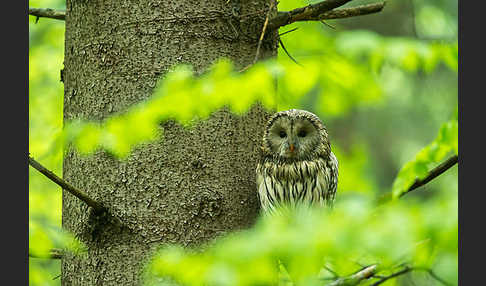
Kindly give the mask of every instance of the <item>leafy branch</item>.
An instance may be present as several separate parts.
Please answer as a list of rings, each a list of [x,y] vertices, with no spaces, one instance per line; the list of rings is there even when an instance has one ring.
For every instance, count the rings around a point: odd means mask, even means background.
[[[87,193],[84,192],[73,186],[56,175],[51,171],[46,168],[29,155],[29,165],[30,165],[51,180],[60,186],[65,190],[69,192],[94,209],[96,213],[101,213],[106,210],[104,206],[100,203],[89,197]]]
[[[419,187],[424,185],[444,172],[453,166],[458,162],[458,128],[457,111],[452,119],[442,125],[437,136],[432,142],[417,153],[414,159],[405,164],[399,172],[392,186],[392,197],[397,198]],[[429,171],[429,165],[433,163],[440,165]],[[452,151],[454,155],[445,161],[443,161]]]
[[[436,167],[429,171],[425,177],[421,178],[416,178],[413,184],[408,187],[408,188],[398,195],[398,199],[399,198],[410,192],[419,188],[423,186],[445,172],[446,171],[451,168],[458,163],[458,155],[453,155]],[[394,193],[390,192],[385,194],[378,198],[378,204],[385,203],[389,201],[393,198],[393,194]]]
[[[441,163],[441,164],[430,171],[429,172],[427,176],[421,179],[416,179],[414,183],[404,192],[399,195],[399,197],[400,197],[426,184],[449,169],[458,163],[458,155],[453,155],[445,161]]]

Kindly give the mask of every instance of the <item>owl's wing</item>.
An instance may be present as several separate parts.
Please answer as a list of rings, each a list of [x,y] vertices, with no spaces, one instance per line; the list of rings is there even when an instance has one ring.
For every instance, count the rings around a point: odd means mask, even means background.
[[[328,206],[332,206],[335,199],[338,181],[338,161],[336,157],[333,152],[330,152],[330,154],[329,159],[327,163],[329,170],[329,177],[326,195],[326,202]]]
[[[260,203],[261,206],[264,212],[266,212],[268,208],[269,202],[266,194],[267,194],[265,177],[263,169],[261,164],[260,163],[257,165],[256,172],[256,178],[257,192]]]
[[[274,178],[266,173],[262,163],[258,163],[256,170],[256,180],[258,192],[258,196],[263,213],[270,213],[274,212],[279,203],[279,199],[277,199],[277,196],[282,197],[284,190],[281,184],[277,184]]]

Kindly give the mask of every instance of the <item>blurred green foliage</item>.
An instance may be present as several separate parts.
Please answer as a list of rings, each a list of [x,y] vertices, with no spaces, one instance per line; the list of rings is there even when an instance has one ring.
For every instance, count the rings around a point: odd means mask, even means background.
[[[296,23],[281,29],[281,33],[296,27],[300,28],[281,37],[288,51],[303,67],[292,62],[280,47],[277,60],[259,63],[242,74],[234,70],[230,62],[223,60],[217,63],[204,75],[195,79],[189,66],[180,66],[161,80],[151,98],[120,114],[116,114],[103,122],[66,122],[64,130],[62,120],[63,88],[59,73],[63,66],[64,38],[64,22],[42,18],[35,25],[35,17],[29,17],[29,151],[34,158],[58,175],[62,174],[63,145],[73,141],[83,153],[88,153],[102,147],[124,159],[138,143],[161,136],[158,125],[161,120],[173,118],[190,128],[192,123],[208,116],[214,110],[225,105],[241,115],[257,100],[277,110],[292,108],[306,109],[319,115],[329,130],[333,149],[341,164],[336,206],[333,212],[322,211],[299,214],[290,218],[262,219],[253,229],[222,238],[204,250],[190,251],[174,246],[165,249],[152,262],[153,278],[165,274],[192,285],[205,281],[223,285],[247,285],[275,279],[277,258],[284,263],[293,281],[312,284],[324,264],[343,275],[348,275],[361,268],[355,263],[379,263],[383,276],[395,271],[396,263],[406,262],[429,267],[449,283],[457,284],[457,168],[448,171],[427,185],[427,191],[417,191],[387,206],[377,207],[372,203],[377,196],[392,191],[396,195],[443,160],[448,154],[457,153],[457,81],[458,59],[457,30],[457,1],[451,0],[420,1],[389,1],[382,13],[350,19],[328,21],[336,30],[319,23]],[[61,231],[61,189],[31,167],[29,172],[29,251],[41,255],[51,248],[60,248],[72,244],[72,238]],[[58,260],[31,258],[29,262],[29,280],[31,285],[59,285],[60,264]],[[412,272],[407,278],[391,279],[384,285],[435,285],[428,275]],[[59,0],[29,0],[29,7],[65,8],[65,2]],[[287,0],[279,2],[279,10],[288,10],[318,1]],[[375,2],[354,0],[348,6]],[[203,275],[204,279],[197,281],[190,275]],[[322,270],[320,276],[328,277],[330,273]]]
[[[202,76],[195,78],[191,70],[186,66],[179,66],[162,79],[151,98],[122,114],[114,116],[99,124],[93,122],[77,121],[65,128],[67,142],[74,141],[80,150],[86,153],[92,152],[100,145],[117,156],[126,157],[133,146],[148,139],[154,138],[158,133],[159,122],[171,118],[190,126],[190,121],[204,119],[213,111],[224,106],[229,106],[232,111],[238,114],[245,113],[257,100],[269,109],[287,109],[298,105],[300,100],[312,89],[329,104],[330,115],[344,113],[347,107],[342,104],[345,98],[350,102],[362,103],[380,99],[380,90],[373,78],[360,67],[342,59],[330,59],[322,57],[318,62],[312,61],[306,62],[306,69],[296,68],[294,63],[287,62],[283,64],[272,61],[258,63],[243,73],[234,70],[230,62],[222,59],[216,63]],[[274,83],[276,79],[280,87],[277,95]],[[356,95],[353,91],[360,88],[362,92]],[[328,67],[325,69],[320,68],[323,63]],[[346,81],[339,80],[347,77]]]
[[[354,107],[375,104],[382,99],[382,92],[374,70],[387,63],[397,66],[409,72],[416,72],[421,68],[429,73],[441,60],[452,69],[457,71],[457,45],[437,44],[422,44],[414,40],[392,39],[384,40],[376,34],[357,32],[344,34],[333,45],[332,56],[318,56],[302,61],[303,68],[288,60],[278,61],[272,60],[258,63],[243,73],[234,70],[230,62],[226,60],[217,61],[205,74],[196,78],[188,66],[179,66],[162,78],[150,99],[135,106],[122,114],[110,117],[103,123],[77,121],[65,128],[66,142],[74,141],[79,150],[85,153],[90,153],[100,146],[120,157],[126,157],[133,146],[144,141],[156,138],[159,122],[171,118],[187,124],[194,119],[204,119],[213,111],[224,106],[229,106],[231,110],[238,114],[245,112],[253,104],[258,101],[268,108],[283,110],[296,107],[311,93],[315,94],[318,111],[331,117],[344,116]],[[367,66],[351,60],[361,54],[371,58]],[[349,53],[341,56],[338,52],[340,48]],[[278,90],[274,85],[275,79],[278,83]],[[455,59],[456,63],[451,63],[451,57]],[[380,57],[377,63],[377,53]],[[350,50],[347,46],[355,47]]]
[[[452,216],[443,220],[443,213],[453,214],[457,212],[457,204],[448,198],[441,197],[436,204],[417,203],[412,205],[402,201],[375,208],[372,203],[363,198],[341,201],[332,211],[319,209],[308,210],[302,209],[297,212],[262,218],[251,230],[243,231],[223,237],[200,249],[190,250],[171,245],[162,248],[154,258],[148,268],[152,275],[167,276],[184,285],[270,285],[278,279],[277,260],[282,263],[295,285],[323,285],[325,278],[332,277],[323,265],[342,276],[361,270],[362,266],[378,263],[377,275],[381,275],[398,268],[402,263],[408,263],[418,268],[432,268],[452,256],[457,256],[457,217]],[[454,268],[437,268],[436,274],[452,282],[458,278]],[[366,284],[377,280],[368,280]]]

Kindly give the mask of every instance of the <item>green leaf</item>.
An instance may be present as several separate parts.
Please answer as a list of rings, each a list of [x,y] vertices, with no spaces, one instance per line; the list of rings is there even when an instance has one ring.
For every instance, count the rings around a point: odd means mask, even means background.
[[[393,198],[398,198],[414,183],[416,179],[422,179],[425,177],[432,166],[434,167],[439,164],[451,153],[458,154],[458,128],[457,111],[451,120],[443,124],[440,129],[438,135],[435,140],[421,150],[415,157],[415,158],[405,164],[399,172],[392,186],[392,192]]]

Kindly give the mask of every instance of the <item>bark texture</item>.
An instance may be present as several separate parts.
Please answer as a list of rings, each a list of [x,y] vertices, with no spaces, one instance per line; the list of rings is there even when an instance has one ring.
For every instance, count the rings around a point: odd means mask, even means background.
[[[141,272],[146,259],[160,243],[178,243],[188,246],[201,244],[227,232],[249,227],[255,220],[259,211],[255,182],[255,169],[264,125],[270,113],[256,104],[245,116],[237,116],[225,109],[218,110],[207,120],[198,123],[191,130],[171,121],[161,124],[164,139],[137,147],[126,160],[121,161],[101,150],[86,157],[69,148],[64,152],[63,177],[77,188],[84,190],[108,209],[108,214],[100,217],[71,194],[63,192],[63,227],[77,236],[89,248],[84,258],[66,254],[62,260],[62,285],[141,285]],[[197,74],[201,73],[218,58],[227,57],[234,61],[238,68],[246,67],[254,58],[258,41],[269,4],[268,0],[193,0],[167,1],[163,0],[66,0],[66,30],[64,80],[64,120],[81,119],[102,120],[115,113],[124,111],[132,105],[149,97],[159,77],[166,73],[173,65],[181,63],[192,64]],[[267,34],[260,50],[260,58],[275,56],[277,51],[277,30]]]

